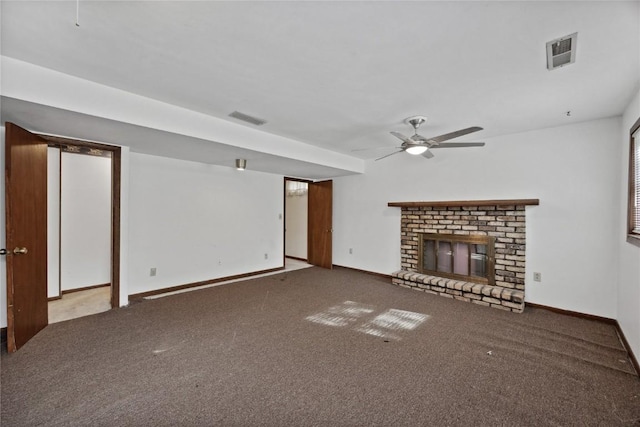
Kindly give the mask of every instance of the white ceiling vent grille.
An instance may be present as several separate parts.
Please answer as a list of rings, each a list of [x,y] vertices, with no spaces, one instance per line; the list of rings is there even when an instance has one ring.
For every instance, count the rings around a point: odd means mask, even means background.
[[[573,33],[573,34],[547,42],[546,46],[547,54],[547,69],[552,70],[575,62],[575,57],[577,42],[577,33]]]
[[[228,115],[229,116],[252,124],[258,126],[265,125],[263,124],[268,123],[265,120],[261,119],[236,111],[235,111]]]

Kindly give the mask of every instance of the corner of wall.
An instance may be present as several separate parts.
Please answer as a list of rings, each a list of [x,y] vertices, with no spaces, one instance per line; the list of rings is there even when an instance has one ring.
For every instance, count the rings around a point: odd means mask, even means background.
[[[617,290],[618,294],[616,319],[630,347],[636,358],[640,357],[640,247],[627,242],[626,239],[628,191],[628,170],[630,149],[629,144],[629,132],[631,127],[640,116],[640,90],[638,90],[622,116],[621,125],[621,135],[620,142],[621,146],[620,167],[620,219],[618,239],[619,243],[618,254],[618,283]]]

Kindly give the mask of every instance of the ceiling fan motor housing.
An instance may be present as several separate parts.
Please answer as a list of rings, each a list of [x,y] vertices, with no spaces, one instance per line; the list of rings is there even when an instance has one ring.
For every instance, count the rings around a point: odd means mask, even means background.
[[[424,116],[413,116],[406,119],[405,118],[405,123],[406,123],[412,126],[417,133],[417,130],[420,126],[421,125],[426,122],[427,118]]]

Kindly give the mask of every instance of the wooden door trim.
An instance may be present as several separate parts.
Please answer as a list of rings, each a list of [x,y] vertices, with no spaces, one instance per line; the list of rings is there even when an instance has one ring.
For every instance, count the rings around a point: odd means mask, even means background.
[[[62,150],[66,149],[70,146],[111,152],[111,258],[111,308],[119,308],[120,294],[120,236],[121,192],[121,147],[89,141],[85,141],[42,134],[37,135],[48,141],[50,145],[56,146]]]
[[[120,228],[121,206],[121,148],[117,147],[113,152],[112,159],[112,213],[111,222],[112,234],[111,255],[112,259],[111,290],[111,305],[113,309],[119,307],[120,297]]]

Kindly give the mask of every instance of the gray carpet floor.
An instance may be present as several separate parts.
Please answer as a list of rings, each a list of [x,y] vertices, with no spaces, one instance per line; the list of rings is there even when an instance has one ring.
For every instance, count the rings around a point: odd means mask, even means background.
[[[393,286],[385,279],[340,268],[332,270],[310,268],[133,304],[129,307],[50,325],[15,354],[1,354],[1,426],[329,426],[557,425],[608,426],[640,424],[640,383],[612,325],[528,307],[523,314],[505,312]]]

